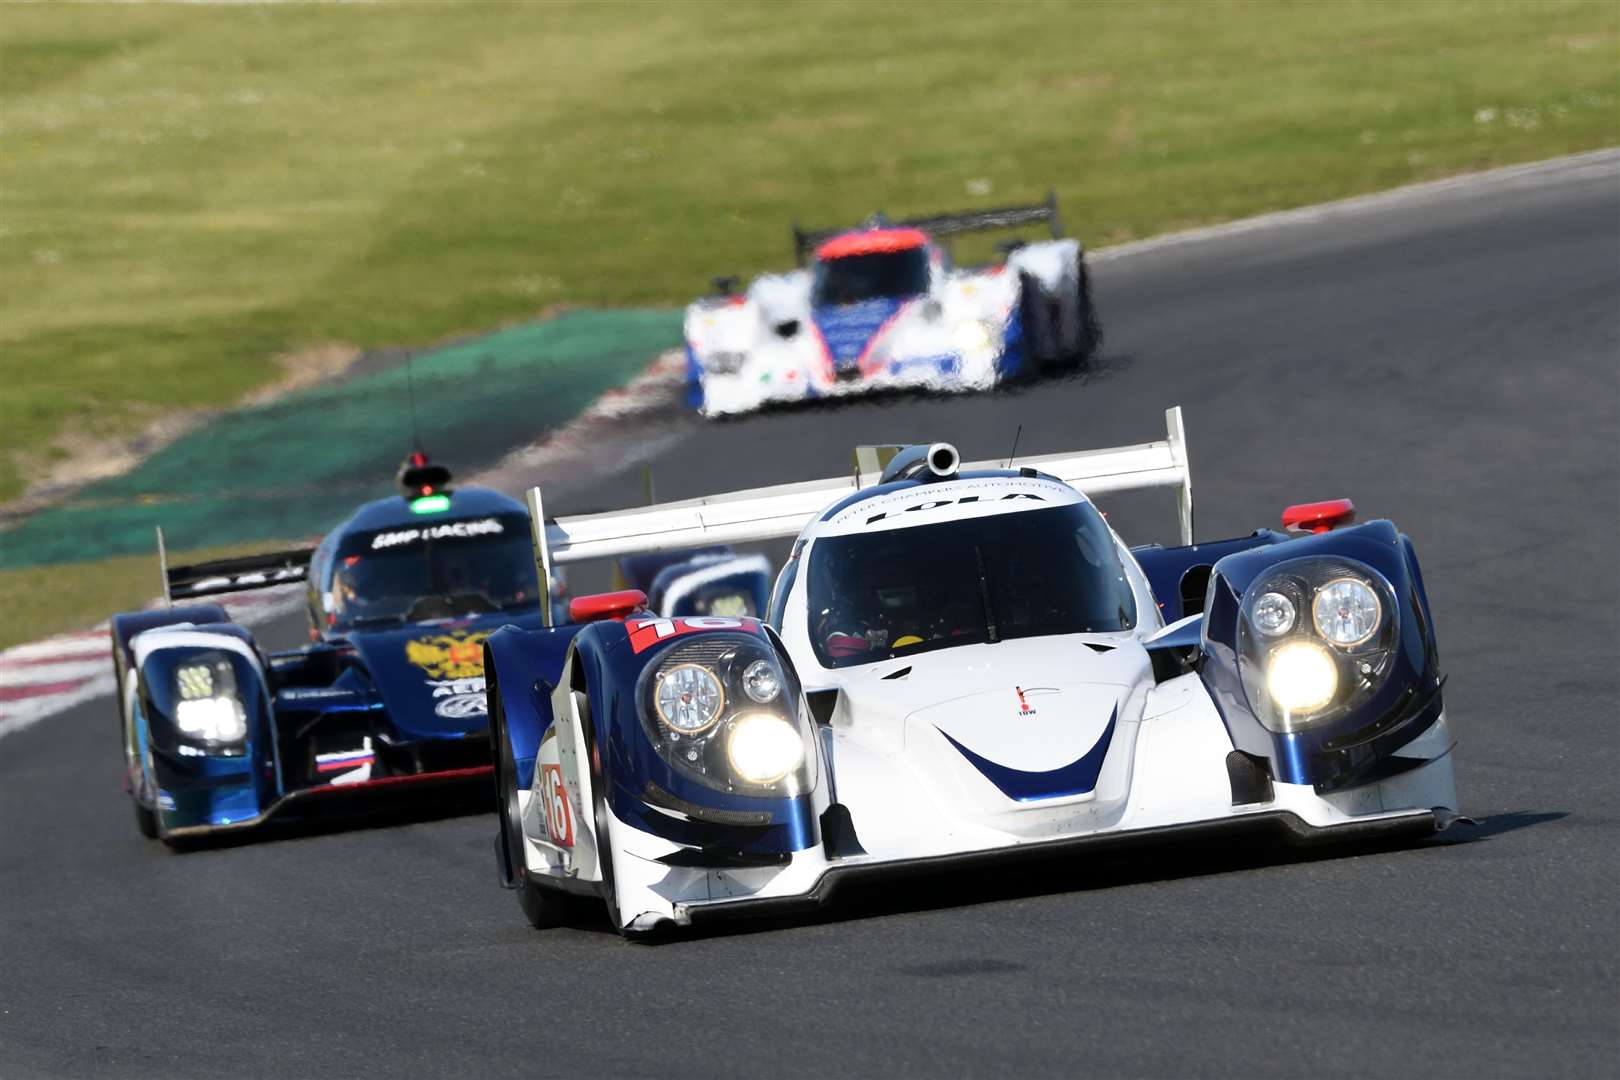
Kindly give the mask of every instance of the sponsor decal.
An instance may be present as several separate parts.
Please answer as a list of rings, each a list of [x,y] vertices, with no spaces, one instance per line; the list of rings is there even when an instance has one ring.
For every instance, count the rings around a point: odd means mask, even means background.
[[[553,842],[561,847],[570,848],[574,846],[572,816],[560,764],[545,764],[542,768],[542,788],[546,803],[546,817],[548,832]]]
[[[705,630],[741,630],[758,633],[757,620],[712,616],[677,618],[634,618],[625,620],[632,651],[637,654],[652,646],[676,636],[691,632]]]
[[[305,580],[307,573],[307,566],[281,567],[265,571],[247,571],[232,575],[221,575],[205,578],[175,587],[171,590],[178,594],[210,593]]]
[[[1023,500],[1046,501],[1042,496],[1029,492],[1014,492],[989,500],[977,494],[968,495],[960,498],[932,500],[907,507],[903,510],[894,513],[904,513],[928,511],[947,506],[976,503],[984,501],[1000,501]],[[869,525],[893,516],[889,511],[883,511],[867,518],[865,524]]]
[[[463,719],[475,716],[487,716],[486,680],[480,675],[475,677],[443,680],[428,680],[427,685],[432,688],[432,696],[435,700],[435,714],[450,719]]]
[[[483,643],[489,631],[474,631],[456,630],[417,638],[406,643],[406,655],[409,662],[423,670],[430,679],[441,680],[469,679],[478,678],[482,686],[483,666]]]
[[[317,773],[322,774],[346,771],[373,764],[375,759],[370,737],[364,737],[361,747],[349,750],[324,753],[317,753],[315,760]]]
[[[338,688],[290,688],[280,691],[277,696],[279,701],[287,703],[314,702],[319,701],[349,699],[357,696],[356,691]]]
[[[370,545],[373,551],[383,550],[403,545],[443,539],[473,538],[504,533],[504,525],[496,518],[489,518],[449,522],[436,525],[387,531],[375,534]]]

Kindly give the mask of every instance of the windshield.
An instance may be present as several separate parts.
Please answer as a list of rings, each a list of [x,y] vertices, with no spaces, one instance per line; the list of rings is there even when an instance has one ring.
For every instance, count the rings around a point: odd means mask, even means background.
[[[823,667],[851,666],[945,647],[1026,637],[1127,630],[1136,624],[1135,601],[1109,533],[1096,510],[1086,502],[1064,506],[861,534],[828,537],[814,542],[808,563],[807,605],[811,643]]]
[[[926,250],[921,246],[899,251],[844,256],[819,262],[816,266],[812,291],[812,304],[816,306],[845,305],[878,298],[902,298],[926,293],[928,286],[929,266]]]
[[[478,614],[535,606],[537,602],[537,571],[522,514],[365,534],[346,540],[334,563],[329,606],[333,628],[374,626]]]

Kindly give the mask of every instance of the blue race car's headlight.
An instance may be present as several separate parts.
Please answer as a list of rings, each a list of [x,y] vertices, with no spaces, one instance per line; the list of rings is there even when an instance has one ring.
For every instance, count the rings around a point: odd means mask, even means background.
[[[669,649],[643,672],[637,694],[644,729],[663,759],[682,774],[720,791],[773,796],[802,794],[812,789],[815,781],[813,737],[800,704],[802,690],[766,642],[749,634],[711,633]]]
[[[241,743],[247,735],[246,714],[239,697],[233,666],[229,658],[221,654],[204,654],[176,667],[174,674],[176,695],[173,718],[178,733],[189,740],[211,746],[225,746]]]
[[[1274,731],[1286,732],[1325,722],[1346,714],[1370,698],[1392,670],[1399,626],[1393,591],[1381,575],[1362,563],[1323,555],[1289,560],[1272,567],[1246,589],[1237,631],[1239,670],[1248,700],[1263,723]]]

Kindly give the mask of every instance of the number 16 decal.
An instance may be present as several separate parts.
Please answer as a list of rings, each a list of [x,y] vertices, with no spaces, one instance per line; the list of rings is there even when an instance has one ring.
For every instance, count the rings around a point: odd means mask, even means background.
[[[572,817],[560,766],[555,764],[544,764],[543,769],[543,789],[546,799],[546,816],[548,831],[553,842],[564,848],[572,848],[574,844]]]

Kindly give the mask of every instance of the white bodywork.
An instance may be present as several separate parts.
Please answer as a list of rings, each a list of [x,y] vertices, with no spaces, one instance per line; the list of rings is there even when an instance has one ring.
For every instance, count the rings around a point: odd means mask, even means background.
[[[520,794],[527,869],[542,880],[602,881],[601,857],[612,858],[618,925],[643,930],[664,921],[686,924],[706,908],[748,900],[810,896],[830,870],[955,856],[1253,816],[1293,815],[1306,826],[1323,829],[1407,818],[1417,821],[1456,805],[1446,716],[1397,753],[1425,763],[1386,781],[1321,796],[1309,785],[1276,784],[1269,802],[1235,806],[1225,762],[1234,745],[1198,674],[1155,682],[1145,643],[1165,630],[1146,578],[1122,541],[1111,532],[1138,614],[1134,627],[1116,633],[1051,636],[951,647],[854,666],[824,668],[810,644],[804,573],[793,582],[781,620],[781,637],[807,691],[837,690],[829,723],[817,727],[820,754],[814,798],[818,816],[833,801],[847,808],[863,853],[833,857],[819,845],[794,853],[784,865],[733,869],[670,866],[657,860],[680,847],[602,811],[608,835],[596,837],[577,693],[559,688],[553,700],[556,722],[541,744],[533,788]],[[709,502],[558,521],[541,535],[542,557],[565,560],[634,543],[633,528],[644,546],[681,527],[703,529],[704,510],[714,508],[714,539],[781,535],[789,518],[797,521],[798,558],[805,561],[817,540],[844,532],[899,529],[974,516],[1005,515],[1011,528],[1026,510],[1082,501],[1091,478],[1105,491],[1133,487],[1120,462],[1134,460],[1147,484],[1165,483],[1164,469],[1175,474],[1190,532],[1190,492],[1177,410],[1171,410],[1171,439],[1160,444],[1051,459],[1075,486],[1039,475],[952,479],[860,500],[830,519],[792,507],[818,485],[797,485]],[[1008,796],[963,755],[961,746],[1005,768],[1037,772],[1080,757],[1099,744],[1111,722],[1113,728],[1095,785],[1080,794],[1019,800]],[[531,492],[531,509],[540,517],[538,492]]]
[[[1003,264],[969,269],[953,268],[939,248],[931,248],[928,292],[903,301],[861,355],[858,375],[839,377],[823,337],[815,328],[811,302],[812,271],[802,269],[757,277],[742,296],[703,299],[687,307],[684,338],[704,394],[699,409],[708,417],[747,412],[769,405],[889,389],[984,390],[1029,366],[1010,372],[1003,356],[1009,322],[1018,314],[1023,283],[1030,282],[1045,295],[1039,309],[1049,324],[1039,330],[1071,350],[1079,348],[1085,315],[1080,309],[1080,244],[1071,238],[1031,243],[1010,253]]]

